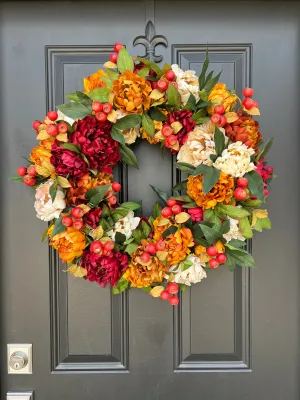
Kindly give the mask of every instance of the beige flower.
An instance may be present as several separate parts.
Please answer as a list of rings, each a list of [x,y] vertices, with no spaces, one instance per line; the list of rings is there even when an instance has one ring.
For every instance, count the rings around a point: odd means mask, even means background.
[[[62,210],[66,207],[65,196],[63,192],[58,185],[57,190],[55,201],[53,203],[49,191],[54,182],[51,178],[45,183],[42,184],[37,187],[35,197],[36,200],[34,206],[37,213],[37,218],[38,218],[44,221],[49,221],[59,217]]]
[[[128,130],[123,130],[122,132],[124,136],[125,142],[127,144],[133,144],[140,135],[140,133],[139,128],[132,128]],[[120,110],[116,110],[116,120],[119,120],[129,114]]]
[[[188,134],[188,138],[181,148],[177,156],[177,162],[185,162],[191,164],[196,167],[200,164],[204,164],[210,166],[214,163],[210,158],[210,155],[215,154],[214,131],[215,127],[210,121],[200,125],[196,125],[193,131]],[[225,130],[222,128],[220,128],[221,131],[225,134]]]
[[[124,234],[126,237],[126,239],[129,239],[131,235],[133,230],[136,229],[139,224],[140,220],[140,218],[138,217],[134,217],[134,215],[133,211],[129,211],[127,215],[126,216],[115,223],[113,228],[111,231],[107,232],[107,235],[114,241],[115,241],[115,237],[117,232]]]
[[[199,100],[199,85],[198,78],[195,74],[195,71],[188,70],[186,71],[182,71],[177,64],[173,64],[171,67],[176,76],[176,82],[178,85],[178,90],[181,96],[181,102],[183,106],[186,104],[191,93],[195,96],[196,100]]]
[[[230,224],[230,230],[225,234],[223,234],[224,239],[228,242],[229,242],[233,239],[237,239],[243,241],[247,240],[241,235],[241,234],[239,230],[239,221],[231,218],[229,218]]]
[[[236,177],[241,177],[247,173],[255,169],[255,166],[253,162],[251,162],[251,156],[256,152],[251,148],[249,148],[241,142],[236,142],[229,145],[228,148],[223,151],[220,157],[218,157],[213,165],[224,173],[231,176]]]
[[[205,262],[201,262],[200,258],[191,253],[185,260],[169,269],[169,272],[173,272],[171,273],[174,274],[173,282],[184,284],[189,286],[193,283],[198,283],[203,279],[207,277],[206,272],[203,267],[205,267]],[[189,267],[188,264],[192,264]]]

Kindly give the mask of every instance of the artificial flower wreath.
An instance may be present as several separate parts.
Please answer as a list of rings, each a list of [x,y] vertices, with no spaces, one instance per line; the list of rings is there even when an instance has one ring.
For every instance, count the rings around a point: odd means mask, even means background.
[[[270,139],[263,145],[258,123],[251,116],[259,114],[258,103],[252,99],[253,89],[245,88],[243,92],[245,98],[242,102],[234,92],[218,81],[220,74],[213,77],[213,72],[207,73],[209,62],[207,54],[199,79],[193,71],[184,71],[177,66],[165,64],[162,68],[146,59],[132,57],[121,43],[117,43],[109,61],[104,65],[106,71],[100,70],[84,79],[84,90],[66,96],[70,102],[57,106],[58,112],[50,110],[43,121],[34,121],[33,128],[37,134],[38,145],[31,152],[28,166],[19,167],[16,179],[35,189],[35,208],[38,219],[50,222],[43,238],[49,236],[49,245],[56,249],[62,261],[68,264],[67,271],[73,275],[97,283],[102,287],[111,286],[115,294],[136,286],[177,306],[179,301],[177,292],[204,279],[208,268],[228,267],[231,272],[237,266],[254,267],[254,260],[245,248],[247,239],[253,238],[253,231],[272,228],[266,209],[260,209],[269,193],[269,183],[273,176],[273,168],[266,164],[265,156],[271,145]],[[159,198],[150,217],[141,217],[141,202],[119,202],[118,195],[122,188],[118,182],[113,181],[112,167],[121,162],[137,168],[137,160],[130,146],[142,139],[171,151],[177,158],[177,166],[185,175],[185,179],[174,187],[171,196],[152,186]]]

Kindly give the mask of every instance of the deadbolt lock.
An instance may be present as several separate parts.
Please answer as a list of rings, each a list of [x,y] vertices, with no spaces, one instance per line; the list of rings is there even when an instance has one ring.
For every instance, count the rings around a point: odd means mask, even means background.
[[[28,363],[28,357],[26,353],[22,351],[15,351],[10,357],[9,363],[10,367],[14,370],[20,370],[26,367]]]
[[[7,356],[8,372],[10,374],[32,374],[32,344],[9,344],[7,347],[8,352]]]

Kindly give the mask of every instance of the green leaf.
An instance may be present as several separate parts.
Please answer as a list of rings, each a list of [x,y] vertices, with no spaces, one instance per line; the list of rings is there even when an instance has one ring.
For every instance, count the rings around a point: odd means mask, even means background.
[[[165,75],[167,71],[171,70],[172,68],[170,64],[166,63],[163,65],[163,67],[161,71],[161,76]]]
[[[218,240],[222,235],[219,230],[207,226],[203,224],[199,224],[204,235],[208,243],[211,245],[217,242]]]
[[[218,156],[220,156],[222,153],[225,147],[225,137],[223,132],[216,126],[215,127],[214,138],[215,146],[215,150]]]
[[[256,172],[252,171],[245,174],[244,177],[248,179],[248,187],[253,196],[258,197],[256,198],[264,202],[264,189],[262,177]]]
[[[204,221],[209,222],[215,224],[221,221],[220,220],[220,219],[216,213],[213,209],[207,209],[204,211],[203,220]]]
[[[99,87],[101,88],[97,88],[88,93],[88,95],[92,100],[103,103],[108,102],[109,96],[111,92],[111,89],[106,87]]]
[[[64,96],[70,100],[75,101],[73,102],[77,102],[79,101],[78,97],[76,93],[72,93],[70,94],[66,94],[68,95]]]
[[[137,114],[129,114],[131,115],[127,115],[117,121],[114,125],[114,127],[120,130],[126,130],[137,127],[141,124],[141,116]]]
[[[61,147],[65,148],[78,154],[80,154],[80,151],[77,146],[71,143],[61,143]]]
[[[172,199],[181,201],[186,202],[192,202],[192,199],[187,195],[184,195],[180,196],[172,196]]]
[[[118,69],[121,73],[124,73],[126,71],[133,71],[134,69],[134,62],[131,55],[130,54],[126,48],[122,47],[119,52],[118,55],[117,63]]]
[[[92,110],[92,101],[90,97],[89,97],[84,93],[80,91],[76,91],[76,92],[78,99],[79,103],[83,104],[90,112],[91,114]]]
[[[151,185],[150,186],[157,195],[162,201],[165,205],[169,197],[166,192],[164,192],[161,190]]]
[[[185,107],[184,108],[187,106],[187,109],[192,110],[195,108],[197,100],[196,102],[196,100],[195,96],[191,93],[188,99]]]
[[[230,240],[229,244],[233,247],[238,248],[246,246],[247,243],[244,241],[242,241],[237,239],[234,239]]]
[[[113,287],[113,294],[119,294],[128,288],[129,284],[129,283],[125,278],[121,277],[119,281],[117,282],[115,287]]]
[[[199,93],[200,99],[203,101],[208,101],[208,94],[205,89],[201,89]]]
[[[228,252],[227,250],[226,255],[227,259],[225,263],[222,265],[227,267],[229,271],[233,272],[235,268],[236,263],[234,258],[228,253]]]
[[[176,164],[176,168],[182,171],[182,172],[189,173],[189,174],[194,172],[197,169],[192,165],[187,163],[181,162],[177,162]]]
[[[147,222],[145,221],[141,221],[141,226],[143,234],[143,235],[145,239],[148,238],[151,232],[151,228]]]
[[[167,94],[168,104],[171,106],[176,107],[174,108],[179,109],[181,104],[181,98],[180,94],[176,88],[171,84],[168,85]]]
[[[206,83],[212,79],[214,72],[214,70],[212,70],[207,76],[207,77],[205,78],[204,87]]]
[[[243,237],[244,237],[247,239],[249,239],[253,237],[253,231],[252,231],[248,217],[244,217],[239,220],[239,230]]]
[[[128,165],[136,167],[138,170],[138,165],[136,157],[132,150],[127,147],[127,146],[120,143],[119,148],[119,150],[121,157],[122,162]]]
[[[57,185],[56,180],[50,187],[49,192],[52,202],[54,202],[56,197],[57,191]]]
[[[208,166],[203,164],[201,164],[197,166],[194,170],[192,174],[194,176],[196,176],[207,173],[208,171],[211,167]]]
[[[123,133],[118,129],[117,129],[114,125],[111,130],[111,137],[116,141],[121,144],[125,145],[125,139]]]
[[[67,229],[66,228],[62,223],[62,219],[61,217],[59,218],[55,221],[54,228],[52,232],[52,237],[53,237],[58,234],[63,232]]]
[[[193,264],[193,262],[191,261],[186,260],[181,263],[182,269],[184,271],[191,267]]]
[[[142,126],[143,128],[150,137],[153,137],[155,132],[155,128],[154,124],[152,120],[147,114],[143,114],[142,117]]]
[[[154,63],[153,63],[147,59],[138,57],[136,57],[137,60],[148,66],[155,72],[159,75],[161,75],[162,72],[158,65],[157,65]]]
[[[255,225],[254,224],[253,229],[259,232],[262,232],[263,229],[261,225],[261,221],[262,221],[261,219],[257,219]]]
[[[11,181],[22,182],[23,181],[23,177],[18,175],[16,176],[14,176],[8,179]]]
[[[115,243],[118,244],[123,244],[126,240],[126,236],[120,232],[116,232],[115,239]]]
[[[255,262],[252,256],[246,251],[242,249],[237,249],[227,243],[226,245],[225,245],[227,249],[226,254],[233,258],[238,265],[244,267],[253,267],[255,266]]]
[[[170,235],[175,233],[178,229],[178,228],[172,225],[173,226],[171,226],[162,233],[162,237],[166,237]]]
[[[150,69],[150,67],[148,66],[141,68],[138,73],[137,75],[141,77],[146,78],[146,76],[148,76]]]
[[[125,251],[126,252],[131,255],[132,253],[136,251],[139,245],[137,243],[133,242],[131,243],[130,243],[126,246]]]
[[[119,76],[119,73],[109,68],[107,68],[106,71],[107,74],[111,80],[112,81],[117,80]]]
[[[83,105],[84,104],[73,102],[68,102],[70,103],[62,104],[55,107],[65,115],[73,119],[81,119],[91,114],[90,110]]]
[[[152,289],[152,287],[150,286],[146,286],[148,287],[143,287],[141,288],[144,292],[149,293]]]
[[[95,195],[97,195],[103,199],[106,193],[110,187],[110,184],[106,184],[108,185],[98,186],[89,190],[85,193],[85,197],[87,200],[91,200]]]
[[[218,75],[213,78],[206,83],[204,88],[207,93],[209,94],[213,88],[217,83],[222,73],[222,70]]]
[[[219,179],[220,175],[220,171],[217,169],[213,167],[209,167],[204,174],[203,182],[203,191],[205,195],[210,191],[217,182]]]
[[[206,51],[206,55],[205,59],[200,76],[199,77],[199,86],[201,90],[204,87],[205,83],[205,78],[206,72],[208,68],[209,64],[208,49]]]
[[[179,283],[178,286],[179,286],[181,291],[182,291],[182,293],[186,292],[186,290],[187,290],[189,286],[188,286],[184,284]]]
[[[195,208],[199,206],[195,203],[197,202],[190,202],[182,205],[183,208],[188,208],[186,209],[191,208]]]
[[[217,210],[225,214],[234,219],[240,219],[246,217],[250,215],[249,211],[245,210],[245,209],[230,205],[226,205],[220,204],[217,206]]]
[[[139,244],[141,240],[142,238],[143,240],[144,236],[142,230],[140,228],[136,228],[136,229],[132,231],[132,235],[137,243]]]
[[[256,159],[258,161],[262,158],[268,153],[272,146],[273,142],[273,138],[270,138],[266,143],[264,147],[258,155]]]
[[[182,190],[186,190],[187,186],[187,180],[185,180],[181,182],[176,184],[172,189],[173,191]]]
[[[153,209],[152,214],[154,219],[158,218],[161,214],[161,207],[159,203],[157,202],[156,202],[153,207]]]
[[[259,219],[261,224],[261,227],[264,229],[271,229],[272,226],[271,223],[270,219],[267,217],[268,218]]]
[[[158,109],[156,108],[152,108],[149,110],[149,114],[152,119],[152,120],[159,121],[164,121],[168,118]]]
[[[44,242],[44,241],[48,235],[49,226],[47,226],[47,227],[44,231],[42,235],[42,242]]]
[[[262,201],[256,199],[256,200],[242,201],[238,202],[244,207],[247,208],[254,208],[259,207],[262,203]]]
[[[225,221],[224,221],[220,229],[220,230],[222,234],[222,235],[228,233],[230,229],[230,221],[229,219]]]
[[[121,207],[126,208],[130,210],[135,210],[141,207],[141,204],[136,202],[126,202],[121,204]]]

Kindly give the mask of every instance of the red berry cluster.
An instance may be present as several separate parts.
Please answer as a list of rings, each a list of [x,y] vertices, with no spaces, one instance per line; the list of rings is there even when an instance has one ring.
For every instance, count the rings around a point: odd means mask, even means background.
[[[157,81],[151,81],[151,85],[152,89],[157,89],[161,92],[166,92],[168,88],[170,81],[176,88],[177,86],[177,85],[175,81],[176,80],[176,76],[174,72],[172,70],[168,70],[165,75],[165,78],[161,78]]]
[[[106,241],[103,243],[97,240],[96,240],[92,242],[90,246],[90,251],[93,253],[101,255],[110,255],[113,250],[114,246],[114,242],[110,240]]]
[[[176,283],[172,282],[170,283],[169,283],[166,289],[161,292],[160,297],[161,299],[169,301],[170,305],[177,306],[179,303],[179,298],[175,295],[178,293],[179,289],[178,285]]]
[[[95,118],[100,122],[105,122],[107,119],[107,115],[111,112],[113,108],[111,104],[110,103],[106,103],[102,104],[101,102],[94,101],[92,104],[92,109],[95,113]]]
[[[113,52],[110,56],[110,61],[114,63],[117,63],[118,55],[119,52],[123,46],[123,44],[119,42],[117,42],[116,44],[115,42],[114,49],[114,54]]]
[[[68,125],[64,122],[60,122],[59,124],[51,124],[47,125],[46,130],[47,134],[50,136],[57,136],[58,134],[62,134],[67,133],[68,129]],[[47,117],[50,121],[54,122],[56,121],[58,117],[58,113],[55,111],[50,111],[47,113]],[[32,124],[33,129],[37,131],[38,131],[38,129],[41,124],[41,122],[37,120],[35,120]]]
[[[73,226],[74,228],[79,230],[83,228],[84,226],[84,222],[83,224],[82,218],[85,213],[83,209],[80,207],[74,207],[71,212],[71,216],[66,216],[62,218],[62,224],[67,227]]]
[[[255,107],[256,108],[258,108],[258,103],[251,98],[253,96],[254,92],[255,91],[251,88],[244,88],[243,93],[243,94],[245,97],[242,103],[244,107],[248,110]]]
[[[37,173],[36,171],[36,167],[34,165],[30,165],[27,169],[25,166],[20,166],[17,170],[17,174],[22,177],[23,177],[23,183],[28,186],[31,186],[35,185],[36,181],[36,177],[35,177]]]
[[[211,117],[211,122],[215,125],[222,127],[226,125],[227,121],[227,119],[225,115],[224,116],[225,109],[223,105],[221,104],[214,107],[214,113]]]
[[[242,200],[246,199],[248,195],[248,191],[246,189],[248,185],[248,179],[244,177],[242,177],[237,180],[238,188],[237,187],[234,191],[234,197],[238,200]]]
[[[224,264],[225,263],[227,259],[225,254],[221,253],[218,253],[218,251],[216,247],[215,246],[211,246],[206,249],[206,252],[210,257],[214,257],[208,261],[210,267],[214,269],[217,268],[220,264]]]
[[[168,201],[167,199],[167,207],[163,208],[161,212],[162,216],[166,218],[168,218],[172,216],[174,214],[176,215],[181,213],[182,212],[182,208],[181,206],[177,204],[177,201],[173,199],[169,199]]]

